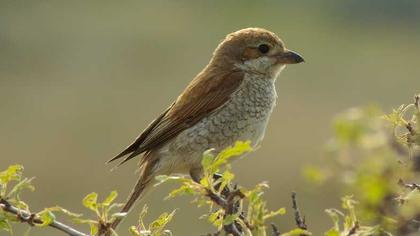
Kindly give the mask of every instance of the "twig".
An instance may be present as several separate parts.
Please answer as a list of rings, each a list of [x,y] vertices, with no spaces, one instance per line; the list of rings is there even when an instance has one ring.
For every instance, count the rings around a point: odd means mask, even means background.
[[[409,189],[414,190],[416,189],[420,191],[420,184],[414,183],[406,183],[401,179],[399,179],[398,184],[401,186]]]
[[[233,188],[229,187],[230,186],[225,186],[220,195],[215,193],[211,189],[207,189],[207,196],[217,205],[223,209],[226,215],[232,215],[238,213],[240,205],[238,198],[241,199],[245,197],[245,196],[238,188],[236,184]],[[243,236],[243,230],[238,222],[235,221],[230,224],[222,226],[227,235],[239,236]],[[249,229],[253,228],[246,219],[243,212],[239,213],[239,217]],[[219,174],[214,176],[216,180],[220,178]],[[220,188],[220,184],[216,184],[215,189]]]
[[[414,128],[412,123],[408,122],[406,125],[406,129],[409,131],[410,135],[415,135],[416,133],[415,128]]]
[[[245,197],[243,193],[238,189],[237,190],[237,186],[234,186],[233,190],[227,193],[226,193],[225,197],[227,200],[227,209],[225,209],[227,215],[231,215],[236,214],[239,210],[239,201],[236,201],[235,198],[238,197],[241,199]],[[239,224],[238,225],[235,221],[231,224],[225,225],[224,227],[226,232],[229,233],[233,233],[233,235],[236,235],[241,236],[242,234],[242,230]]]
[[[36,214],[31,213],[20,209],[10,204],[7,200],[0,198],[0,208],[2,209],[6,212],[10,213],[14,215],[23,222],[25,222],[32,226],[35,224],[43,224],[42,220],[37,217]],[[73,236],[89,236],[89,235],[81,232],[65,224],[55,220],[53,222],[48,225],[49,226],[65,233],[68,235]]]
[[[349,236],[356,234],[356,233],[359,228],[359,223],[360,222],[356,221],[353,226],[350,230],[348,234],[346,235]]]
[[[241,198],[245,197],[241,191],[235,187],[233,190],[231,190],[227,188],[222,191],[222,195],[218,195],[214,193],[209,189],[207,191],[207,196],[216,204],[225,210],[227,216],[228,215],[236,214],[238,210],[239,204],[238,205],[239,202],[235,200],[237,196],[238,197]],[[239,236],[243,235],[242,230],[239,225],[235,222],[231,223],[233,224],[224,225],[224,229],[227,234],[231,234],[235,236]]]
[[[281,234],[277,226],[273,223],[271,224],[273,233],[271,234],[274,236],[280,236]]]
[[[305,230],[309,229],[308,228],[305,221],[305,217],[302,217],[297,204],[296,196],[296,192],[292,192],[292,208],[294,209],[295,215],[295,221],[298,228]]]

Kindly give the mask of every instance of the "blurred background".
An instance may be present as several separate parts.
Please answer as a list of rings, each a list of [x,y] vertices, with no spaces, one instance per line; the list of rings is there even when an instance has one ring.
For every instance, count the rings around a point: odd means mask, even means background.
[[[290,203],[290,191],[297,191],[301,207],[314,234],[319,235],[331,225],[329,218],[324,217],[324,208],[338,207],[340,193],[334,185],[322,187],[309,185],[302,177],[302,167],[321,160],[331,129],[330,123],[336,113],[353,106],[376,103],[386,111],[407,101],[420,89],[420,2],[408,0],[340,1],[176,1],[44,1],[0,1],[0,170],[15,162],[24,165],[26,176],[35,176],[36,192],[24,194],[24,198],[34,211],[50,206],[59,205],[76,212],[86,213],[80,201],[87,194],[94,191],[105,197],[112,189],[120,192],[119,201],[124,201],[136,179],[136,161],[131,162],[112,172],[112,165],[104,165],[105,161],[120,151],[155,117],[173,101],[186,85],[207,63],[216,45],[229,33],[245,27],[262,27],[277,33],[285,42],[288,47],[302,54],[307,63],[288,67],[277,81],[279,101],[272,118],[262,147],[251,155],[234,163],[234,170],[242,186],[251,187],[260,181],[268,181],[271,187],[266,194],[270,209],[286,207],[289,213],[275,219],[282,230],[290,228],[294,225]],[[146,202],[149,206],[149,220],[163,212],[179,208],[175,218],[169,226],[175,235],[198,235],[215,231],[208,223],[198,218],[206,209],[197,209],[188,197],[164,201],[167,192],[175,186],[167,184],[150,193],[139,206]],[[121,233],[138,218],[139,205],[121,227]],[[33,229],[31,235],[58,235],[52,229]],[[16,235],[21,235],[26,227],[17,228]]]

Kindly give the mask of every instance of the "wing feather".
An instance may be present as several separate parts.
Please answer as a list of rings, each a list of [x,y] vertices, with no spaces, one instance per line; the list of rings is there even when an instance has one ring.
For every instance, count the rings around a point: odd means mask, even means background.
[[[189,128],[206,116],[218,108],[224,105],[230,98],[240,85],[243,79],[243,73],[239,71],[232,71],[225,74],[210,73],[213,76],[203,76],[208,73],[201,73],[190,83],[184,91],[171,106],[149,125],[136,139],[136,140],[120,153],[107,162],[113,161],[122,157],[128,155],[120,164],[121,164],[144,152],[149,151],[164,144],[184,130]]]

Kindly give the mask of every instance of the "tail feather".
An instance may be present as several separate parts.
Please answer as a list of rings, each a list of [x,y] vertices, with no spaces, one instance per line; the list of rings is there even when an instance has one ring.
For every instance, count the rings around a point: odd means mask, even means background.
[[[133,152],[125,158],[119,163],[118,164],[117,166],[119,167],[120,166],[131,159],[140,154],[138,151],[135,151]]]
[[[139,147],[133,143],[133,144],[130,145],[126,148],[120,153],[106,162],[107,163],[109,163],[121,158],[122,157],[126,155],[131,153],[131,155],[130,156],[134,154],[132,153],[136,153],[135,155],[136,155],[140,154],[135,152],[137,151],[135,150]],[[122,164],[121,162],[120,164]]]
[[[150,185],[152,183],[150,183],[154,176],[154,171],[153,171],[156,161],[150,160],[149,160],[142,163],[140,176],[131,193],[128,199],[120,212],[123,213],[128,213],[133,207],[137,201],[139,199],[144,195],[145,191]],[[111,228],[115,230],[121,221],[123,219],[117,219],[111,224]]]

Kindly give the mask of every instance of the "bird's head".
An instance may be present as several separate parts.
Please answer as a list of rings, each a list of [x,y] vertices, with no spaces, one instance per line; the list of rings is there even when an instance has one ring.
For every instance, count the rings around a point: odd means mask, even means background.
[[[229,34],[219,45],[214,52],[212,62],[213,64],[225,67],[229,67],[238,68],[246,71],[270,75],[270,77],[274,77],[288,64],[295,64],[303,62],[305,60],[300,55],[286,48],[282,40],[275,34],[267,30],[259,28],[247,28]]]

